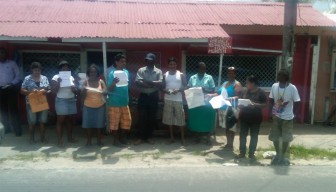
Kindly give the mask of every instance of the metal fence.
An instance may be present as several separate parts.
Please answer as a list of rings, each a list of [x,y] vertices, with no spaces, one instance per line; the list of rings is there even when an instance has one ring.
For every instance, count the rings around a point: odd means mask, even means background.
[[[80,54],[78,53],[55,53],[33,52],[24,52],[23,51],[21,61],[22,59],[23,75],[26,76],[30,74],[31,74],[30,66],[32,62],[37,61],[35,62],[40,62],[42,66],[42,74],[48,77],[49,81],[56,74],[58,74],[58,65],[60,61],[65,60],[69,62],[70,68],[73,72],[77,72],[80,71]]]
[[[276,76],[277,62],[278,56],[223,56],[223,62],[221,78],[221,84],[227,80],[227,76],[226,71],[227,67],[234,66],[237,70],[237,75],[236,79],[241,82],[244,87],[247,75],[256,75],[259,79],[259,87],[271,87],[276,80]],[[192,75],[197,73],[197,63],[201,61],[205,62],[207,66],[207,74],[211,74],[217,87],[219,71],[220,56],[206,55],[186,55],[186,73],[188,80]]]

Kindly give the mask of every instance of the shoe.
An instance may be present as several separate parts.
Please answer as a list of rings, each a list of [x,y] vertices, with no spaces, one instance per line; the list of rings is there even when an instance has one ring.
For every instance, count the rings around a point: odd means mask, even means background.
[[[248,158],[254,161],[256,160],[256,156],[254,154],[250,154],[249,153]]]
[[[20,132],[18,132],[16,133],[15,134],[16,137],[21,137],[22,135],[22,133]]]
[[[234,150],[233,147],[234,146],[225,145],[224,148],[225,150],[232,151]]]
[[[282,157],[281,161],[280,159],[278,165],[283,166],[289,166],[290,164],[290,163],[289,159],[284,157],[283,159]]]
[[[239,154],[235,156],[237,160],[238,159],[245,158],[245,154],[239,153],[241,154]]]
[[[279,157],[277,155],[273,157],[271,161],[271,165],[274,166],[279,165]]]

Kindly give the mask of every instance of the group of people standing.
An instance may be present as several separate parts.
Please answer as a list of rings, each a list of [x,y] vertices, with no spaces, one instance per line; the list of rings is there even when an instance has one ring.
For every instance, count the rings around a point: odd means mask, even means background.
[[[215,91],[215,85],[212,76],[206,73],[206,65],[203,61],[198,63],[198,73],[190,77],[188,83],[184,74],[177,70],[177,58],[171,57],[168,61],[168,71],[163,74],[161,70],[155,66],[156,54],[148,53],[145,58],[146,66],[139,69],[136,74],[135,85],[139,87],[140,92],[138,102],[138,138],[134,144],[138,145],[145,142],[151,144],[155,143],[152,137],[156,122],[160,91],[164,94],[164,104],[162,122],[168,126],[170,137],[166,144],[170,144],[175,141],[174,134],[174,125],[180,129],[181,137],[181,143],[185,144],[184,128],[186,124],[183,103],[184,90],[193,87],[202,87],[203,93],[208,97],[220,95],[225,91],[230,100],[239,107],[240,142],[238,158],[244,158],[247,152],[249,158],[254,159],[257,145],[260,126],[262,119],[262,110],[268,105],[272,111],[273,125],[270,131],[269,138],[274,144],[277,154],[271,164],[289,164],[289,160],[284,157],[290,141],[294,138],[292,133],[294,114],[294,107],[300,100],[296,87],[289,82],[289,74],[287,70],[280,70],[277,76],[278,82],[273,85],[268,99],[263,90],[258,87],[258,78],[253,75],[247,77],[245,90],[240,82],[236,80],[236,69],[232,67],[227,67],[227,79],[219,89]],[[27,117],[30,131],[30,142],[34,143],[35,124],[39,124],[41,142],[46,142],[44,125],[47,121],[48,111],[32,112],[29,102],[29,94],[39,92],[45,95],[51,93],[55,94],[55,108],[57,116],[56,128],[57,132],[57,144],[63,147],[63,129],[65,125],[67,132],[67,141],[71,143],[76,141],[73,136],[73,115],[77,113],[76,95],[80,92],[83,105],[82,128],[86,130],[87,146],[92,145],[92,136],[94,130],[97,137],[97,144],[100,146],[104,145],[102,141],[102,133],[105,128],[114,135],[113,144],[117,146],[127,145],[127,135],[131,127],[132,119],[129,107],[129,83],[119,86],[120,79],[116,74],[121,72],[126,74],[128,81],[130,76],[126,68],[126,55],[119,54],[114,57],[115,66],[110,69],[105,83],[97,66],[93,64],[87,68],[86,78],[80,91],[76,84],[74,77],[70,76],[70,86],[61,86],[62,78],[57,74],[52,77],[50,85],[47,77],[41,74],[42,65],[36,61],[31,64],[31,74],[25,77],[21,87],[21,93],[26,96]],[[16,64],[9,60],[5,59],[5,49],[0,49],[0,83],[1,119],[7,132],[14,130],[16,135],[20,136],[22,132],[19,120],[9,121],[10,118],[18,118],[16,112],[7,113],[11,110],[17,110],[14,88],[20,81],[19,70]],[[224,123],[227,109],[227,105],[221,108],[217,112],[207,106],[202,106],[197,108],[188,110],[189,127],[198,127],[195,131],[206,132],[203,122],[207,120],[206,116],[212,119],[217,113],[220,126],[225,127]],[[233,150],[235,132],[227,128],[226,133],[227,143],[224,149]],[[68,61],[61,61],[58,66],[60,71],[70,71]],[[238,106],[238,98],[251,100],[251,104],[247,106]],[[246,145],[246,139],[249,131],[251,138],[248,152]],[[194,122],[189,120],[193,118],[198,120]],[[13,107],[8,107],[9,103]]]

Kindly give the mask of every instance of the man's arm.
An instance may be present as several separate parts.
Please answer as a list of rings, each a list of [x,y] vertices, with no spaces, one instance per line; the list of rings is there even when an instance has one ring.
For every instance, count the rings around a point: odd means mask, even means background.
[[[144,81],[143,74],[142,75],[140,68],[137,72],[136,78],[135,81],[136,85],[141,86],[139,87],[150,88],[153,86],[151,86],[147,83]]]

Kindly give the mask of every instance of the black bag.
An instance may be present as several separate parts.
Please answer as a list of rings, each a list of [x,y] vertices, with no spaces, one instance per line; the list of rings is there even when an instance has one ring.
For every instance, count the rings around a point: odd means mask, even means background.
[[[228,107],[226,117],[225,116],[226,120],[226,127],[227,129],[231,129],[238,121],[238,120],[235,115],[233,110],[232,107]]]

